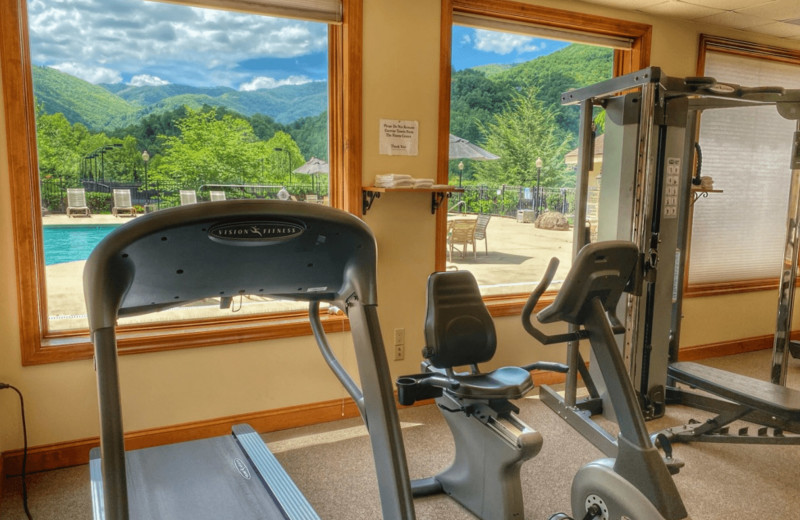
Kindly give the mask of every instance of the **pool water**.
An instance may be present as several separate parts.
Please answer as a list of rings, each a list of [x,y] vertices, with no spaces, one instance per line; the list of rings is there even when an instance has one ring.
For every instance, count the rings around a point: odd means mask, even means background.
[[[92,226],[43,226],[43,235],[45,259],[46,265],[77,261],[86,260],[94,248],[105,236],[118,227],[118,225],[94,225]]]

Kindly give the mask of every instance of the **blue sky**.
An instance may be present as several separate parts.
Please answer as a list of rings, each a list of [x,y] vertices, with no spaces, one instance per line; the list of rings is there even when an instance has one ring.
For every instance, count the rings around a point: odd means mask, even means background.
[[[144,85],[184,84],[195,86],[225,86],[240,90],[249,90],[327,80],[327,26],[323,24],[139,0],[28,0],[28,10],[32,60],[34,64],[52,67],[93,83]],[[493,63],[520,63],[557,50],[567,44],[553,41],[455,26],[453,33],[453,65],[456,70]]]
[[[495,31],[479,30],[456,25],[453,29],[452,40],[452,65],[454,70],[460,70],[481,65],[494,64],[515,64],[530,61],[540,56],[549,54],[568,45],[568,42],[536,38],[515,34]]]

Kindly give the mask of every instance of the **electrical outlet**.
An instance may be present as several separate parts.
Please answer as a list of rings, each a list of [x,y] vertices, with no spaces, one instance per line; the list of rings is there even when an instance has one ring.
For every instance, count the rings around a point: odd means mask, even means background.
[[[404,359],[404,353],[405,333],[404,328],[395,328],[393,332],[394,332],[394,360],[399,361]]]

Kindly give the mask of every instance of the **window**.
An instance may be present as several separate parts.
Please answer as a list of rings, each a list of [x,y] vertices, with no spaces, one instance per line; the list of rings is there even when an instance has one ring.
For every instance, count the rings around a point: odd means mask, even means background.
[[[92,354],[82,310],[81,267],[51,259],[51,253],[66,249],[49,245],[67,234],[75,240],[76,229],[48,227],[49,213],[66,212],[66,188],[84,187],[89,208],[96,216],[111,209],[113,187],[129,192],[136,211],[152,211],[180,203],[180,190],[188,191],[201,200],[210,198],[212,191],[222,191],[227,198],[276,196],[280,187],[302,200],[318,200],[353,211],[359,210],[360,136],[353,121],[360,113],[359,55],[360,3],[351,0],[267,1],[256,3],[258,14],[242,13],[238,0],[211,3],[237,12],[137,0],[123,0],[81,13],[78,9],[87,2],[4,2],[2,5],[2,70],[15,230],[23,365],[88,357]],[[137,351],[217,344],[311,333],[302,319],[304,311],[284,302],[240,302],[239,312],[208,319],[212,303],[147,324],[121,321],[120,347],[125,353],[136,335]],[[259,87],[298,83],[312,102],[288,103],[286,115],[266,117],[258,107]],[[330,174],[313,175],[294,172],[313,154],[329,162]],[[198,155],[210,147],[191,147],[191,138],[215,142],[215,156]],[[289,61],[306,63],[306,74],[293,74],[281,69]],[[297,35],[309,35],[302,42],[311,49],[305,56],[293,56]],[[342,317],[331,317],[327,327],[340,331],[347,325]],[[201,66],[187,59],[196,49],[204,55]],[[268,50],[282,48],[284,60]],[[93,222],[125,219],[92,217]],[[258,52],[241,51],[257,44]],[[54,6],[68,11],[47,12]]]
[[[782,118],[773,107],[749,107],[707,111],[702,114],[699,141],[702,153],[702,175],[712,177],[714,189],[723,192],[709,195],[693,206],[692,236],[688,272],[689,294],[723,289],[727,291],[775,287],[785,247],[786,217],[790,179],[789,161],[796,122]],[[713,77],[718,80],[752,87],[777,85],[787,88],[800,88],[800,53],[703,36],[701,43],[701,75]]]
[[[574,160],[570,163],[570,153],[577,145],[578,108],[559,104],[563,91],[588,85],[648,66],[649,26],[508,2],[492,2],[491,8],[475,0],[455,0],[444,5],[453,15],[447,18],[442,53],[451,63],[442,70],[440,99],[442,103],[440,122],[440,172],[438,180],[464,189],[449,200],[447,216],[440,215],[437,250],[437,269],[469,269],[476,277],[486,300],[492,301],[495,314],[519,313],[520,303],[499,302],[527,297],[539,281],[551,257],[556,256],[562,261],[556,279],[567,273],[571,263],[573,234],[569,220],[574,211]],[[533,222],[538,218],[550,220],[554,229],[538,228]]]

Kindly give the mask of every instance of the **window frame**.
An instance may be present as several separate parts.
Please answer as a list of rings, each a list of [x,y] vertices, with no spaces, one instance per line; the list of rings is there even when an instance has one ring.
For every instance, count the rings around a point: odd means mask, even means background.
[[[698,47],[697,76],[704,76],[706,53],[709,51],[730,54],[743,57],[768,60],[800,66],[800,50],[797,50],[706,34],[700,34]],[[683,291],[684,297],[702,297],[772,290],[777,290],[779,286],[779,277],[736,281],[692,284],[689,279],[689,264],[691,260],[691,234],[692,224],[690,221],[686,257],[684,268]],[[800,287],[799,276],[794,285]]]
[[[26,0],[7,0],[0,5],[0,65],[6,126],[11,218],[15,244],[14,252],[22,366],[92,358],[93,350],[88,329],[51,332],[47,330],[47,320],[44,254],[42,248],[42,226],[28,29]],[[342,0],[342,24],[329,24],[329,152],[331,205],[359,215],[360,203],[362,138],[361,133],[362,96],[361,71],[362,20],[363,0]],[[305,311],[287,313],[123,326],[118,329],[118,346],[120,355],[312,335]],[[350,330],[347,318],[340,314],[327,316],[322,319],[324,329],[329,333]],[[191,0],[178,0],[192,6]],[[220,0],[217,5],[223,7],[227,4]]]
[[[603,36],[630,38],[632,42],[631,50],[614,49],[613,77],[649,67],[652,32],[652,25],[577,12],[526,4],[508,0],[495,0],[489,3],[482,0],[442,0],[440,51],[441,60],[440,71],[437,183],[448,184],[449,133],[452,62],[452,30],[454,13],[488,17],[510,22],[533,24],[558,30],[577,31]],[[509,294],[485,296],[483,300],[494,317],[519,315],[529,293],[510,293]],[[436,213],[435,266],[436,271],[444,271],[446,266],[446,211],[440,211]],[[549,303],[556,292],[547,292],[539,303],[540,307]]]

